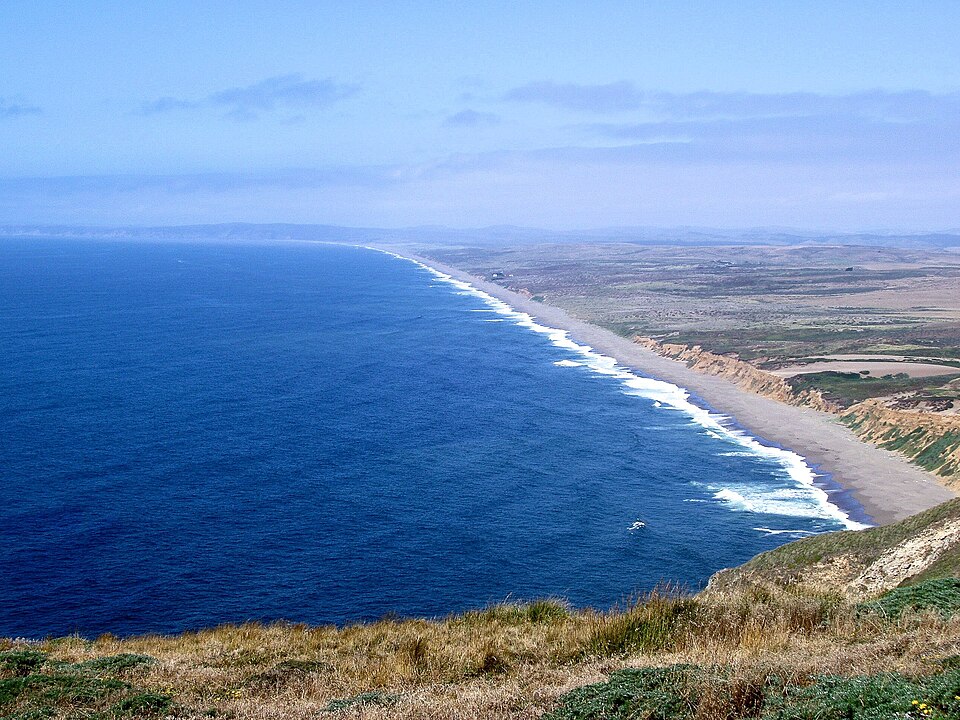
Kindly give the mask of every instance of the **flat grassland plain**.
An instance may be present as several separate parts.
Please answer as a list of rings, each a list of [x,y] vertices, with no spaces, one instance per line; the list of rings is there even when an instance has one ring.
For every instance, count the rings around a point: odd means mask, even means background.
[[[421,248],[423,254],[515,290],[523,290],[584,320],[626,336],[638,334],[702,347],[715,352],[735,352],[741,358],[765,365],[795,359],[859,355],[867,359],[893,355],[919,360],[930,357],[943,366],[943,374],[960,375],[960,251],[858,246],[657,246],[597,243],[581,244],[559,243],[508,248]]]
[[[903,518],[950,498],[957,479],[956,457],[960,440],[960,253],[949,250],[842,245],[748,246],[654,246],[623,243],[560,243],[509,247],[396,246],[392,249],[448,271],[559,328],[636,370],[687,388],[715,409],[730,415],[755,435],[798,452],[848,490],[877,523]],[[717,371],[716,362],[735,364]],[[770,378],[777,393],[764,386]]]

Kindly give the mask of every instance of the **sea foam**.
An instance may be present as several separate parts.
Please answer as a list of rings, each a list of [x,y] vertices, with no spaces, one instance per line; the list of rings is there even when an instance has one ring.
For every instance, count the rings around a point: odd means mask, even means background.
[[[477,297],[492,311],[517,325],[547,337],[552,344],[575,355],[578,359],[557,361],[553,364],[562,367],[580,367],[619,382],[624,394],[650,400],[654,407],[682,412],[714,438],[733,442],[745,449],[730,454],[744,453],[775,462],[791,481],[792,487],[775,489],[724,482],[725,487],[706,486],[712,491],[715,500],[736,511],[822,519],[838,522],[848,529],[863,529],[870,526],[854,520],[842,509],[830,501],[827,492],[815,483],[817,475],[802,456],[785,449],[765,444],[736,427],[729,417],[703,408],[691,401],[689,392],[674,384],[640,375],[618,363],[616,359],[597,352],[591,347],[574,341],[567,331],[538,323],[532,315],[515,309],[507,303],[463,281],[415,259],[378,248],[362,246],[414,264],[430,273],[437,280],[454,288],[457,295]],[[765,528],[756,529],[767,533]]]

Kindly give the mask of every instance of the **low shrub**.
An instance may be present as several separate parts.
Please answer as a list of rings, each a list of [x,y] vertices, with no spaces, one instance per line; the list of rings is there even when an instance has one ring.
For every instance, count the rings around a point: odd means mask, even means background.
[[[166,712],[172,704],[172,700],[169,696],[150,692],[133,695],[123,699],[113,705],[110,713],[115,717],[129,717],[136,718],[157,716]]]
[[[786,685],[776,676],[737,677],[725,671],[688,665],[676,665],[668,667],[620,670],[611,674],[607,682],[585,686],[563,696],[560,707],[544,720],[726,720],[737,718],[757,718],[761,720],[886,720],[890,718],[943,720],[960,718],[960,669],[914,680],[896,673],[852,677],[818,676],[805,683]]]
[[[384,706],[391,705],[397,702],[400,696],[376,691],[362,693],[348,698],[331,700],[325,708],[325,712],[334,712],[345,709],[364,706]]]
[[[629,669],[613,672],[606,682],[589,685],[573,691],[564,696],[560,708],[546,716],[543,720],[632,720],[639,717],[648,720],[684,720],[693,718],[697,709],[697,677],[702,671],[699,667],[691,665],[674,665],[669,667]]]
[[[852,677],[824,676],[816,678],[814,682],[804,687],[787,687],[782,695],[770,697],[762,718],[772,720],[884,720],[890,718],[960,718],[960,671],[951,671],[943,674],[912,680],[896,673]]]
[[[944,618],[960,612],[960,578],[942,578],[924,582],[914,585],[892,589],[884,594],[876,600],[862,603],[857,607],[860,612],[878,613],[892,619],[898,618],[905,610],[921,611],[926,610],[937,610]]]
[[[100,674],[118,674],[135,667],[152,664],[156,662],[152,657],[140,654],[123,653],[117,655],[101,657],[76,664],[73,668],[82,672],[88,671]]]
[[[12,651],[0,652],[0,670],[4,675],[23,676],[29,675],[41,667],[47,660],[47,656],[43,653],[31,650],[18,650]]]

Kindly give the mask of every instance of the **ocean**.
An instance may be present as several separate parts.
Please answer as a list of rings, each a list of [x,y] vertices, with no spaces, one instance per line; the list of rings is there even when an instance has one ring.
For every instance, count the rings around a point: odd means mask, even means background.
[[[166,633],[249,620],[344,624],[388,615],[433,617],[499,602],[551,597],[606,610],[666,581],[696,590],[715,571],[807,534],[856,526],[855,511],[796,455],[756,440],[673,385],[640,376],[469,286],[409,260],[371,249],[316,244],[234,245],[0,239],[0,636]]]

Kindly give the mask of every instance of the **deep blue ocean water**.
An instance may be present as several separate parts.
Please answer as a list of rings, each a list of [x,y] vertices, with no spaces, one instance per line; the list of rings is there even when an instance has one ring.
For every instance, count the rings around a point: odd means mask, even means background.
[[[843,527],[843,515],[798,480],[797,468],[671,403],[669,389],[626,382],[618,371],[472,293],[406,260],[360,248],[310,245],[242,246],[4,239],[0,249],[0,636],[168,632],[252,619],[336,624],[394,614],[432,617],[504,600],[557,596],[580,606],[608,607],[667,579],[697,588],[712,572],[804,534]]]

